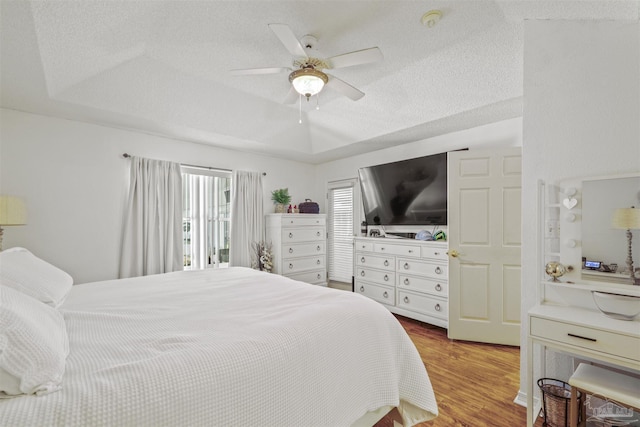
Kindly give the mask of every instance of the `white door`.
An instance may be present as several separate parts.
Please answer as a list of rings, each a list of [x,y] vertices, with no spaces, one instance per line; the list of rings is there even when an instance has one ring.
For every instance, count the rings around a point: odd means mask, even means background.
[[[449,280],[450,289],[448,338],[518,346],[520,342],[521,252],[521,147],[501,149],[450,152],[448,156],[448,174]]]

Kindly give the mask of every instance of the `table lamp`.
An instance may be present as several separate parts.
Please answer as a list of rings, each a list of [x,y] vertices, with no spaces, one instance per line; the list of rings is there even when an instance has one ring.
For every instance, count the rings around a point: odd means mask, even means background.
[[[640,210],[633,207],[629,208],[621,208],[614,211],[612,222],[614,228],[627,230],[626,231],[628,246],[628,250],[626,263],[627,267],[630,272],[631,283],[635,285],[640,285],[640,278],[636,277],[633,265],[632,250],[632,236],[631,229],[640,229]]]
[[[0,252],[2,248],[3,226],[26,225],[26,212],[25,205],[22,199],[12,196],[0,196]]]

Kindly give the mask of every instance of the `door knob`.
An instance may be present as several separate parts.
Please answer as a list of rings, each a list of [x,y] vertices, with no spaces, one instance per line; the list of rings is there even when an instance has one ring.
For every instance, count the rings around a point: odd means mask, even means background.
[[[449,251],[448,250],[447,254],[454,258],[456,258],[461,255],[463,255],[463,254],[458,252],[458,251],[454,249]]]

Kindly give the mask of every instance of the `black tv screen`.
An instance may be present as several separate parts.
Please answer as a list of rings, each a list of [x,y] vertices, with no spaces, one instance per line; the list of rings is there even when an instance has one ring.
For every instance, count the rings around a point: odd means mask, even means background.
[[[369,225],[447,225],[447,152],[423,157],[368,167],[360,168],[358,172],[362,193],[366,220]]]

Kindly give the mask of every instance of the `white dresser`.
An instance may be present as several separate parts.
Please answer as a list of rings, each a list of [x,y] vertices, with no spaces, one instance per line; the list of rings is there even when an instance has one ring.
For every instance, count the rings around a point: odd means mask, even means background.
[[[266,219],[266,241],[272,243],[273,258],[274,266],[273,272],[304,282],[326,286],[327,282],[326,257],[326,214],[267,214]]]
[[[447,250],[448,246],[446,242],[427,242],[407,239],[373,238],[362,237],[355,239],[354,268],[355,281],[354,291],[384,304],[391,312],[446,328],[448,327],[448,261]]]

